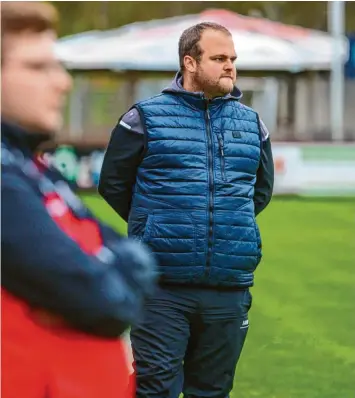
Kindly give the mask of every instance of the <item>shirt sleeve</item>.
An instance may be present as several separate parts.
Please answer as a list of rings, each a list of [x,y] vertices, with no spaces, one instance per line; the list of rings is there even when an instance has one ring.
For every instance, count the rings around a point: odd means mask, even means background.
[[[269,132],[266,126],[262,120],[260,118],[260,132],[262,141],[265,142],[270,136]]]
[[[98,189],[99,193],[112,208],[127,222],[130,210],[133,191],[136,180],[137,170],[141,161],[145,146],[144,130],[137,110],[133,109],[123,116],[112,131],[110,140],[105,154],[101,171]]]
[[[254,197],[255,215],[257,215],[266,208],[271,200],[273,191],[274,181],[274,167],[270,135],[264,123],[260,120],[261,148],[261,156],[256,180]]]

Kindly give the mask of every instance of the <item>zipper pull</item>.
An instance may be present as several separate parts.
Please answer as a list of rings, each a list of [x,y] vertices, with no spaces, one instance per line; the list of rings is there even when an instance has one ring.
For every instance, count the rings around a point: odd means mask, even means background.
[[[224,146],[223,139],[220,133],[218,133],[218,140],[219,146],[221,153],[222,157],[224,157]]]
[[[204,98],[205,104],[205,108],[207,113],[209,113],[209,108],[210,100],[208,98]]]
[[[225,182],[226,179],[225,172],[225,166],[224,143],[223,138],[221,133],[218,133],[217,135],[218,141],[221,157],[221,172],[222,178]]]

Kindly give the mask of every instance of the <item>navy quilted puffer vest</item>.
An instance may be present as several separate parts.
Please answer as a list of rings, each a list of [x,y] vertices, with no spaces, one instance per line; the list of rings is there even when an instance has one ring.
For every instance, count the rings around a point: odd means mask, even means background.
[[[216,98],[211,101],[204,99],[202,95],[184,92],[173,92],[168,90],[159,95],[134,105],[138,110],[146,128],[146,151],[138,171],[133,196],[128,228],[129,235],[149,245],[159,261],[162,282],[216,286],[247,287],[253,285],[253,273],[261,258],[261,240],[254,213],[253,195],[260,155],[259,119],[256,112],[240,103],[233,97]]]

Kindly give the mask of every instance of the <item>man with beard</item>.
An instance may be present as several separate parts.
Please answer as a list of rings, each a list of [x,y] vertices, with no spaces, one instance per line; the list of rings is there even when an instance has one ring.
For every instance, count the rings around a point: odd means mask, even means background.
[[[139,241],[148,244],[157,257],[160,271],[160,283],[154,297],[146,303],[144,320],[130,332],[137,376],[137,397],[178,398],[182,391],[185,398],[225,398],[232,389],[235,370],[249,327],[248,314],[251,304],[250,288],[253,284],[253,273],[261,259],[261,238],[255,218],[270,202],[273,186],[273,164],[269,134],[256,112],[240,103],[241,93],[235,88],[236,72],[234,63],[237,57],[231,33],[224,27],[214,23],[200,23],[184,31],[179,42],[180,71],[171,85],[159,95],[137,103],[121,118],[112,133],[103,164],[99,187],[99,192],[124,220],[128,221],[128,233]]]

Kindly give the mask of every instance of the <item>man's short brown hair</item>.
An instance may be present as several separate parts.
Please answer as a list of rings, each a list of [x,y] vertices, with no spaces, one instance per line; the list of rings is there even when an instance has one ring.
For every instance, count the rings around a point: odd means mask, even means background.
[[[58,19],[58,15],[56,10],[50,3],[32,1],[26,2],[18,2],[10,1],[1,3],[1,35],[2,39],[6,34],[11,34],[21,33],[25,31],[30,31],[36,33],[40,33],[49,30],[55,30]]]
[[[222,25],[212,22],[203,22],[192,26],[184,31],[180,37],[179,42],[179,56],[180,68],[182,72],[184,69],[184,57],[187,55],[191,56],[199,62],[201,58],[202,51],[199,45],[199,41],[201,40],[202,34],[204,31],[209,29],[222,32],[228,35],[231,35],[230,31]]]
[[[26,2],[18,2],[10,1],[1,3],[1,39],[2,43],[1,50],[1,62],[3,65],[5,51],[4,38],[8,35],[22,34],[24,32],[40,33],[51,30],[55,31],[58,20],[58,14],[55,8],[50,3],[32,1]]]

